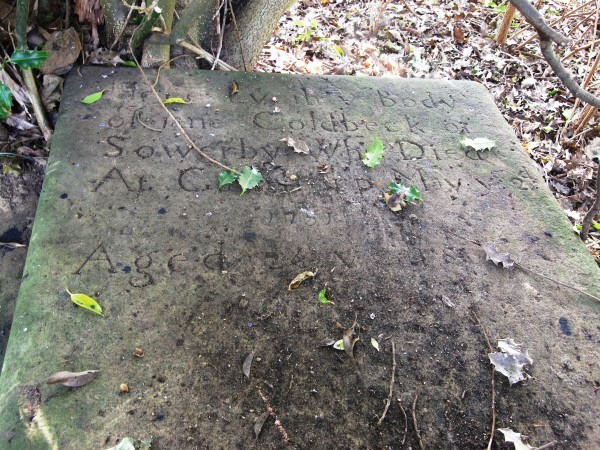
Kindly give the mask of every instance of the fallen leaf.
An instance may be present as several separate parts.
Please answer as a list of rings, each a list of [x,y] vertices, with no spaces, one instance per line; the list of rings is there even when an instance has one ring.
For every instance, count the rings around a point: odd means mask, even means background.
[[[144,356],[144,352],[142,348],[135,348],[135,351],[133,352],[133,356],[140,358],[142,358]]]
[[[99,91],[89,95],[80,101],[85,104],[92,104],[96,102],[102,98],[103,92],[106,90],[104,89],[101,91]]]
[[[372,144],[368,147],[366,152],[362,156],[362,163],[368,167],[373,168],[377,166],[381,161],[384,155],[384,149],[383,144],[380,139],[376,138]]]
[[[222,170],[218,175],[219,188],[232,183],[239,177],[239,175],[235,173],[228,170]]]
[[[327,338],[320,342],[318,346],[321,347],[328,347],[333,345],[337,342],[336,341],[335,339]]]
[[[301,140],[300,139],[296,140],[291,137],[287,137],[279,140],[287,143],[288,147],[292,147],[296,153],[309,154],[310,150],[308,145],[305,141]]]
[[[9,162],[11,163],[4,163],[2,166],[2,174],[4,175],[8,175],[17,177],[21,175],[22,173],[22,169],[19,164],[18,164],[14,162]]]
[[[464,30],[463,32],[462,28],[457,25],[456,24],[453,28],[453,37],[455,42],[459,44],[463,44],[465,41]]]
[[[269,416],[269,412],[265,410],[265,412],[256,418],[254,422],[254,429],[255,439],[257,440],[263,428],[265,423]]]
[[[145,440],[137,440],[130,437],[124,437],[122,441],[115,446],[105,450],[150,450],[152,446],[152,438]]]
[[[12,250],[18,248],[26,247],[26,245],[12,242],[0,242],[0,247],[4,247]]]
[[[315,273],[314,273],[310,271],[306,271],[297,275],[290,283],[288,287],[289,291],[297,289],[302,283],[304,281],[311,279],[315,276]]]
[[[242,189],[241,195],[243,195],[247,190],[252,189],[257,186],[263,179],[261,173],[254,167],[249,166],[245,166],[240,172],[240,174],[237,180]]]
[[[344,350],[350,357],[350,358],[354,359],[354,355],[353,352],[355,343],[360,339],[355,331],[355,323],[352,327],[345,331],[342,339],[343,343]]]
[[[379,344],[377,340],[373,337],[371,337],[370,342],[373,347],[379,352],[380,350]]]
[[[501,264],[504,269],[512,267],[516,263],[512,259],[509,254],[500,254],[492,243],[487,242],[487,243],[482,244],[482,248],[483,248],[486,254],[486,261],[490,260],[496,265]]]
[[[498,341],[498,347],[502,352],[489,353],[488,356],[496,371],[508,377],[511,385],[521,381],[525,380],[528,375],[524,372],[524,368],[533,364],[533,360],[525,350],[524,354],[521,350],[522,344],[517,344],[513,339],[503,339]]]
[[[476,151],[491,150],[496,145],[495,141],[485,138],[477,138],[473,139],[465,138],[460,141],[461,146],[464,147],[471,148]]]
[[[521,434],[516,432],[509,428],[501,428],[497,429],[504,434],[505,442],[510,442],[514,444],[515,450],[533,450],[534,447],[531,446],[522,442],[521,438]]]
[[[325,296],[326,291],[327,290],[323,289],[318,292],[318,301],[323,304],[329,304],[329,303],[333,304],[335,303],[331,301]]]
[[[231,84],[230,91],[230,96],[232,96],[238,93],[239,93],[239,86],[238,84],[234,79]]]
[[[163,104],[191,104],[191,102],[186,102],[183,98],[177,97],[173,97],[163,100]]]
[[[248,379],[250,376],[250,372],[253,359],[254,355],[254,352],[251,352],[246,358],[244,361],[243,366],[243,373]]]
[[[344,343],[343,339],[341,339],[335,342],[334,341],[333,347],[334,349],[343,351],[345,350]]]
[[[90,371],[78,372],[73,372],[63,371],[55,373],[49,377],[46,383],[49,384],[60,384],[69,387],[80,387],[85,385],[89,383],[94,380],[100,370],[88,370]]]
[[[71,293],[67,287],[66,292],[70,295],[71,301],[83,308],[87,309],[96,313],[102,315],[102,309],[100,305],[92,298],[84,294],[79,293],[77,294]]]

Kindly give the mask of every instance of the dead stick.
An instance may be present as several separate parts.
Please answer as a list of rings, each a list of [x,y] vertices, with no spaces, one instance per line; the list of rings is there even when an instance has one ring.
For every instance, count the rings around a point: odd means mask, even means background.
[[[404,445],[406,439],[408,422],[407,416],[406,412],[401,403],[401,401],[398,397],[397,401],[398,405],[402,412],[404,416],[405,424],[404,435],[402,441],[401,440],[401,445]]]
[[[187,143],[203,158],[227,171],[240,175],[240,172],[227,166],[212,158],[200,149],[189,136],[179,122],[165,105],[157,92],[150,82],[136,57],[131,46],[131,40],[129,46],[129,50],[137,66],[144,81],[158,101],[161,106],[166,112],[176,125]]]
[[[535,450],[540,450],[544,449],[549,448],[554,445],[557,444],[557,441],[553,441],[540,447],[535,448]]]
[[[271,416],[275,421],[275,425],[282,436],[282,439],[285,445],[289,442],[289,437],[285,429],[278,418],[274,410],[270,404],[267,398],[257,385],[257,391],[263,402],[267,410]]]
[[[424,450],[424,447],[420,432],[418,426],[416,415],[416,405],[418,397],[418,394],[416,394],[412,405],[412,412],[413,422],[418,439],[420,450]]]
[[[598,301],[600,301],[600,297],[595,296],[578,288],[568,284],[562,282],[553,278],[534,271],[525,267],[521,264],[515,262],[514,265],[518,268],[524,271],[540,277],[564,287],[575,291],[583,295]],[[444,232],[461,239],[476,245],[482,247],[481,243],[475,240],[456,234],[445,228],[443,228]],[[597,189],[597,197],[600,198],[599,194],[600,190]],[[599,169],[600,172],[600,166]]]
[[[492,445],[495,431],[495,419],[496,421],[495,412],[495,386],[494,367],[492,364],[491,369],[491,374],[492,396],[492,421],[490,437],[487,448],[487,450],[491,450]],[[481,323],[477,315],[473,310],[471,312],[483,334],[490,353],[492,353],[493,349],[489,340],[487,333],[485,329]]]
[[[393,389],[395,378],[395,373],[397,365],[396,366],[395,351],[395,345],[393,340],[392,343],[392,360],[393,364],[391,378],[389,387],[389,391],[384,410],[382,414],[377,423],[377,427],[381,425],[386,415],[390,405],[393,393]]]

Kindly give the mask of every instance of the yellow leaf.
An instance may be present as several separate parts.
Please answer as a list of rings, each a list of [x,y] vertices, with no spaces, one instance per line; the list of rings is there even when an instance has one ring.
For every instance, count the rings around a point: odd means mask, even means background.
[[[81,307],[89,310],[98,314],[102,315],[102,309],[100,305],[92,298],[84,294],[78,293],[75,294],[70,292],[68,288],[66,288],[66,292],[70,295],[71,301]]]
[[[183,98],[177,97],[173,97],[163,100],[164,105],[165,104],[191,104],[191,102],[186,102]]]

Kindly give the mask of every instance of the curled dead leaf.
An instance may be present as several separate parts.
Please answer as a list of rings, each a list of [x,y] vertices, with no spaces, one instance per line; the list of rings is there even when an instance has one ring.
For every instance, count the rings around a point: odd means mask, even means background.
[[[135,348],[134,353],[133,351],[133,356],[135,357],[142,358],[144,356],[144,352],[142,348]]]
[[[69,387],[80,387],[85,385],[91,382],[98,374],[99,370],[90,370],[82,372],[73,372],[63,371],[55,373],[50,376],[46,382],[48,384],[60,384]]]
[[[311,152],[307,143],[299,139],[294,139],[291,137],[287,137],[279,140],[287,143],[288,147],[292,147],[296,153],[308,154]]]
[[[304,281],[311,279],[315,276],[315,273],[314,273],[310,271],[306,271],[297,275],[290,283],[288,287],[289,291],[297,289],[302,283]]]
[[[487,242],[481,245],[486,254],[486,261],[490,260],[496,265],[502,265],[502,267],[506,269],[511,267],[516,263],[512,259],[509,254],[502,254],[497,251],[495,247],[492,243]]]
[[[239,86],[238,84],[234,79],[231,84],[230,91],[230,96],[232,96],[238,93],[239,93]]]

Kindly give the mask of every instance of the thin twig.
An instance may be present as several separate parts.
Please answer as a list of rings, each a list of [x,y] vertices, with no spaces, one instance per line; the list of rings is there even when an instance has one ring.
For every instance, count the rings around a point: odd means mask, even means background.
[[[220,59],[220,55],[222,48],[224,36],[227,17],[228,7],[228,0],[222,0],[223,8],[223,18],[221,27],[220,32],[219,43],[216,55],[212,65],[211,70],[214,70],[216,66]]]
[[[177,45],[178,45],[200,56],[207,61],[212,64],[215,59],[211,54],[201,48],[194,45],[181,40],[182,41],[177,41]],[[237,71],[234,67],[222,61],[218,61],[217,64],[220,70],[231,71]]]
[[[130,52],[144,81],[151,91],[161,106],[173,121],[181,133],[185,140],[201,157],[223,169],[236,174],[240,176],[240,172],[221,163],[211,157],[198,147],[168,108],[164,104],[158,93],[150,82],[131,48],[131,40],[129,41],[129,48]]]
[[[141,111],[136,115],[136,118],[140,124],[144,127],[153,131],[160,132],[164,131],[163,130],[157,129],[150,126],[146,124],[142,121],[140,117]]]
[[[524,271],[540,277],[564,287],[570,289],[595,300],[600,301],[600,297],[595,296],[578,288],[537,272],[532,270],[525,267],[522,264],[514,262],[514,266]],[[452,232],[446,228],[443,228],[445,232],[458,238],[464,240],[481,247],[482,245],[481,243],[475,240],[456,234]],[[599,189],[597,189],[597,199]]]
[[[408,421],[406,412],[401,403],[401,401],[398,397],[397,401],[398,405],[402,412],[403,413],[405,422],[405,426],[403,438],[401,442],[401,445],[404,445],[406,438],[408,428],[407,427]]]
[[[552,446],[556,445],[559,442],[555,441],[553,441],[549,443],[539,447],[536,447],[535,450],[541,450],[549,448]]]
[[[393,364],[391,377],[389,387],[389,391],[384,410],[382,414],[377,423],[377,426],[380,426],[385,418],[390,405],[393,393],[393,388],[395,379],[395,375],[397,364],[396,366],[395,351],[395,344],[392,340],[392,360]]]
[[[412,414],[414,427],[418,438],[419,446],[421,450],[424,450],[424,447],[420,432],[418,426],[416,415],[416,407],[418,396],[418,394],[416,394],[412,405]]]
[[[491,427],[490,438],[488,443],[487,450],[491,450],[491,447],[493,442],[495,430],[495,423],[496,419],[495,412],[495,386],[494,367],[495,366],[491,365],[491,375],[492,397],[492,422]],[[489,340],[487,333],[485,329],[481,323],[477,315],[473,310],[471,312],[483,334],[490,353],[493,353],[493,349]]]
[[[271,416],[275,421],[275,425],[280,433],[282,437],[283,443],[286,444],[289,442],[289,438],[288,434],[278,418],[274,410],[270,404],[269,401],[262,391],[258,385],[257,387],[257,391],[263,402],[267,410]]]

